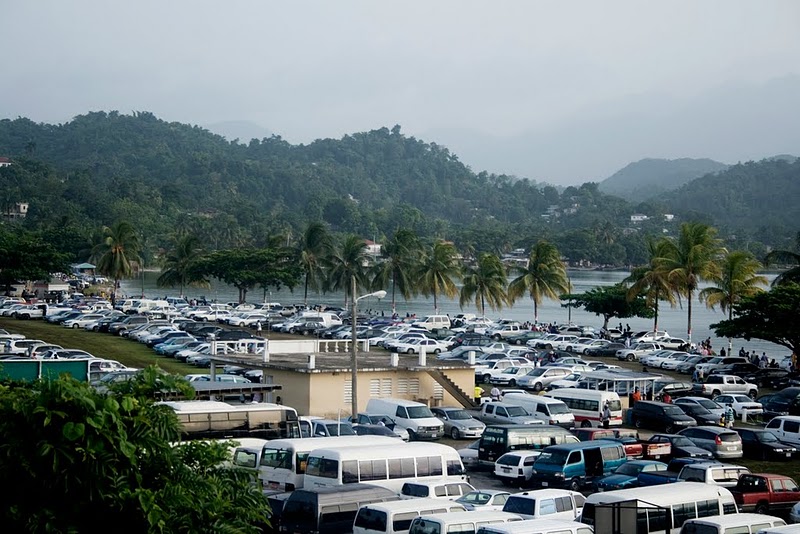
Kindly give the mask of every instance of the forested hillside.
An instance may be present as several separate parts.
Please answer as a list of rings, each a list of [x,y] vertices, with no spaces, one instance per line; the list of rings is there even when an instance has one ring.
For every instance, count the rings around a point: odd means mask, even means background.
[[[603,194],[593,182],[560,190],[528,180],[471,170],[446,148],[402,134],[398,126],[295,146],[276,136],[239,144],[196,126],[164,121],[149,113],[92,112],[60,125],[37,124],[27,119],[0,120],[0,156],[11,157],[14,165],[0,169],[0,205],[6,214],[18,201],[30,204],[28,216],[14,223],[60,236],[61,243],[75,256],[91,245],[100,226],[128,220],[140,234],[147,250],[158,250],[180,229],[193,233],[210,249],[262,245],[276,239],[295,240],[309,221],[325,221],[333,231],[380,240],[404,227],[424,238],[443,238],[454,241],[461,251],[503,251],[529,246],[542,237],[552,240],[569,260],[626,266],[644,261],[646,236],[672,232],[681,221],[664,222],[663,213],[705,218],[714,225],[716,214],[704,204],[687,203],[675,196],[674,205],[663,201],[633,205],[617,197]],[[632,227],[629,216],[636,211],[651,216],[650,222]],[[764,234],[764,244],[785,244],[784,236]],[[749,242],[755,223],[736,237]],[[790,240],[796,230],[792,228],[785,237]]]
[[[684,158],[672,160],[648,158],[631,163],[601,182],[598,187],[602,192],[618,196],[627,200],[640,202],[649,199],[656,198],[668,191],[674,190],[696,178],[726,169],[728,165],[709,159],[700,159]]]

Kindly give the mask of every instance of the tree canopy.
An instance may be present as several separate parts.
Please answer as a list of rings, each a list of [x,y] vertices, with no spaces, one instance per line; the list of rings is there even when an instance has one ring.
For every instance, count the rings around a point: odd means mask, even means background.
[[[629,299],[628,290],[622,283],[606,287],[598,287],[581,294],[564,295],[560,299],[570,301],[572,306],[582,307],[588,312],[604,317],[603,327],[608,328],[609,319],[616,318],[623,319],[632,317],[651,318],[655,315],[652,306],[648,305],[646,298],[642,294]]]

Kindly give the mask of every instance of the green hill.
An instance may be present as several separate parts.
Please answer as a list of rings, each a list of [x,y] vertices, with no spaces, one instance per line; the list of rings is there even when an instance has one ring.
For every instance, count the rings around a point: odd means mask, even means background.
[[[599,190],[605,193],[615,195],[630,201],[638,202],[657,197],[668,191],[674,190],[696,178],[711,173],[715,173],[726,169],[728,165],[709,159],[699,159],[684,158],[675,160],[661,159],[645,159],[631,163],[600,183]]]

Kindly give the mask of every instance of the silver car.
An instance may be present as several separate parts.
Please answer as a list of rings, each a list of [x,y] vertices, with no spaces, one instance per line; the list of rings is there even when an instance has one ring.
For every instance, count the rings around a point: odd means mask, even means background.
[[[482,434],[485,428],[485,424],[475,418],[468,412],[462,408],[452,407],[439,407],[435,408],[431,408],[432,414],[443,422],[444,426],[444,433],[453,439],[472,438],[479,438]]]
[[[737,432],[723,427],[711,426],[698,426],[682,430],[679,434],[688,438],[697,446],[713,453],[715,457],[724,459],[735,458],[741,458],[743,455],[743,450],[741,438]]]

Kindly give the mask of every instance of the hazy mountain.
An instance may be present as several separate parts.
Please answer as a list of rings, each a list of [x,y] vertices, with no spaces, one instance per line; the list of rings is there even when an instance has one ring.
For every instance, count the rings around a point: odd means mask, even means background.
[[[248,144],[251,139],[261,139],[270,137],[274,134],[269,130],[258,124],[250,121],[240,120],[234,120],[230,121],[224,121],[206,125],[205,127],[209,130],[224,137],[229,141],[237,139],[243,144]]]
[[[602,192],[615,195],[631,201],[638,202],[661,195],[665,192],[674,190],[699,177],[726,169],[728,165],[709,159],[700,159],[684,158],[673,160],[648,158],[631,163],[601,182],[598,187]]]

